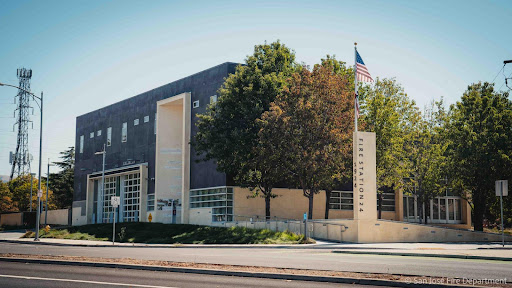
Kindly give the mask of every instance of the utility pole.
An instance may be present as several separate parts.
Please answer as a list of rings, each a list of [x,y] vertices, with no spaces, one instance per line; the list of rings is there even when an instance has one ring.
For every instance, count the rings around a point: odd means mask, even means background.
[[[35,175],[35,173],[30,173],[30,208],[29,208],[31,213],[32,211],[32,206],[33,190],[33,178]]]
[[[49,183],[50,175],[49,170],[51,165],[50,162],[50,158],[48,158],[47,173],[46,189],[45,214],[45,228],[47,225],[48,206],[49,188]]]
[[[512,90],[512,86],[511,88],[508,84],[508,80],[512,80],[512,77],[508,77],[508,79],[505,74],[505,84],[509,90]],[[512,63],[512,60],[505,60],[504,62],[504,66],[507,64]],[[504,69],[504,67],[502,68]]]

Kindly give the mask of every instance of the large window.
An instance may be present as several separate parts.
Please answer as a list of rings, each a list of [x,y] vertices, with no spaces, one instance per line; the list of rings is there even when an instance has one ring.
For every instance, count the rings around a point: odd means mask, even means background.
[[[425,208],[425,215],[427,219],[427,223],[435,223],[456,224],[462,222],[462,199],[457,196],[448,196],[436,197],[430,200],[429,208],[422,206],[417,199],[417,195],[404,195],[403,202],[403,211],[404,221],[413,222],[419,222],[420,209]]]
[[[122,133],[121,138],[122,142],[127,142],[127,122],[124,122],[122,125]]]
[[[212,222],[229,221],[233,221],[233,188],[227,187],[223,187],[219,188],[190,190],[190,208],[212,208]]]
[[[111,205],[111,198],[112,196],[116,196],[116,178],[118,177],[106,177],[105,180],[104,189],[103,200],[102,223],[112,223],[113,221],[113,214],[114,209]]]
[[[111,142],[112,134],[112,127],[108,127],[107,130],[107,146],[111,146],[112,140]]]
[[[133,173],[125,176],[124,180],[123,203],[123,222],[134,222],[139,221],[140,205],[140,173]]]
[[[79,149],[79,153],[83,153],[84,141],[84,135],[81,135],[80,138]]]
[[[353,210],[353,192],[351,191],[333,191],[332,190],[330,199],[329,204],[330,209],[337,210]]]

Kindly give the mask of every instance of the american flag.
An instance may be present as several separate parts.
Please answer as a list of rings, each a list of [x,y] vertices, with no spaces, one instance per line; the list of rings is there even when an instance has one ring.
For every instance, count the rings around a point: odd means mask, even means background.
[[[357,79],[358,81],[367,82],[373,82],[373,80],[360,55],[356,49],[356,63]]]
[[[366,82],[373,82],[373,80],[360,55],[356,49],[356,73],[357,81]],[[356,86],[355,100],[356,112],[358,118],[360,114],[359,108],[359,104],[357,91],[357,87]]]

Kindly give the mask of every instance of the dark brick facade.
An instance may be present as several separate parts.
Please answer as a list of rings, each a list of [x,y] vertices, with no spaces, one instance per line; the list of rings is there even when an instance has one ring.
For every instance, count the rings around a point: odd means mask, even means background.
[[[216,95],[218,90],[228,75],[234,72],[238,64],[227,62],[198,73],[119,102],[77,117],[75,143],[76,151],[75,182],[75,190],[74,201],[86,200],[87,174],[100,171],[102,167],[102,155],[93,155],[97,151],[101,151],[107,138],[107,128],[112,126],[112,145],[107,148],[106,169],[120,168],[129,163],[148,163],[148,194],[154,193],[155,162],[156,136],[154,130],[156,107],[156,102],[185,92],[191,92],[192,102],[199,100],[201,105],[197,108],[192,108],[191,131],[192,138],[198,130],[195,124],[197,119],[196,114],[204,113],[212,95]],[[212,161],[196,163],[197,157],[191,148],[190,176],[190,189],[220,186],[226,185],[226,176],[216,170],[216,165]],[[122,123],[127,122],[127,142],[121,143],[121,137]],[[83,153],[80,153],[80,135],[84,136]],[[144,123],[144,116],[149,116],[149,122]],[[134,126],[134,119],[139,119],[139,124]],[[101,136],[97,136],[97,130],[101,130]],[[91,132],[94,132],[94,137],[90,138]]]

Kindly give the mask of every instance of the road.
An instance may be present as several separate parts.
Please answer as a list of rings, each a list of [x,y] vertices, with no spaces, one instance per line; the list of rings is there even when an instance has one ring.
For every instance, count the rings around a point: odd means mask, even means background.
[[[352,287],[363,287],[359,285],[353,285],[299,281],[280,280],[223,276],[190,274],[184,273],[161,272],[104,268],[67,266],[43,264],[32,264],[0,262],[0,287],[38,287],[47,288],[74,287],[78,288],[103,287],[129,287],[158,288],[171,287],[175,288],[202,287],[242,287],[246,288],[257,287],[301,287],[305,288]]]
[[[323,249],[307,249],[245,248],[169,248],[137,247],[77,247],[28,244],[0,243],[0,253],[83,256],[110,258],[129,258],[149,260],[160,260],[169,261],[258,266],[342,271],[376,273],[383,273],[428,276],[447,277],[455,277],[476,279],[491,278],[496,279],[511,278],[512,272],[512,262],[500,261],[436,258],[418,257],[337,254]]]

